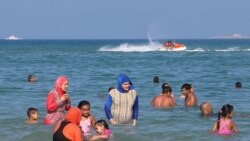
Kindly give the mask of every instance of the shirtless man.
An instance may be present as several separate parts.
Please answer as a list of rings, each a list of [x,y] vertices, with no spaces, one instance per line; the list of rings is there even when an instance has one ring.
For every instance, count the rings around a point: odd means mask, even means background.
[[[155,107],[160,108],[164,108],[175,107],[176,105],[175,99],[174,99],[172,94],[171,96],[172,91],[172,88],[166,83],[165,82],[162,86],[162,93],[159,95],[153,98],[152,102],[151,103],[152,106]]]
[[[194,89],[193,89],[191,84],[188,84],[186,83],[182,85],[181,90],[182,93],[185,97],[184,105],[187,107],[189,107],[196,106],[197,104],[197,98],[195,94],[194,93]]]

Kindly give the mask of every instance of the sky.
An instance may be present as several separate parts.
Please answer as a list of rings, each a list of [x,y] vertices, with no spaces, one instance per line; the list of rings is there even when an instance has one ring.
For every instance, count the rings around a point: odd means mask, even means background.
[[[236,33],[246,36],[250,36],[250,0],[0,0],[0,38],[5,38],[11,35],[15,35],[24,39],[149,39],[177,39],[208,38],[216,36],[227,36]]]

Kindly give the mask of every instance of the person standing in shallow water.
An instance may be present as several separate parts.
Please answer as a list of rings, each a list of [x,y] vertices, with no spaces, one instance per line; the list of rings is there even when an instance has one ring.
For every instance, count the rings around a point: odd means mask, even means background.
[[[83,141],[83,139],[81,129],[79,126],[80,120],[81,122],[82,111],[80,109],[72,107],[67,113],[64,120],[56,125],[54,129],[53,137],[53,141]]]
[[[119,74],[117,88],[111,90],[107,96],[105,104],[105,112],[108,119],[110,123],[114,125],[117,124],[129,124],[136,125],[136,123],[138,116],[139,105],[137,92],[134,88],[133,84],[127,76],[123,74]]]
[[[68,82],[68,78],[65,76],[61,76],[59,77],[58,77],[55,83],[55,88],[50,91],[47,97],[46,106],[47,113],[44,120],[44,124],[50,125],[51,124],[55,124],[64,120],[65,114],[65,110],[67,111],[70,109],[71,105],[70,99],[68,93],[67,95]]]

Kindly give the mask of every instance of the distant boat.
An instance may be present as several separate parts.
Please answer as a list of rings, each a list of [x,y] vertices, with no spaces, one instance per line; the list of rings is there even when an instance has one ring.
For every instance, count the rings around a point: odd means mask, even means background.
[[[234,33],[233,35],[225,36],[218,36],[210,37],[213,39],[249,39],[250,37],[246,36],[244,36],[238,33]]]
[[[11,35],[5,39],[8,40],[18,40],[21,39],[16,36],[12,35]]]
[[[172,41],[168,41],[164,43],[162,48],[159,50],[166,51],[182,51],[187,49],[187,48],[184,44],[178,43]]]

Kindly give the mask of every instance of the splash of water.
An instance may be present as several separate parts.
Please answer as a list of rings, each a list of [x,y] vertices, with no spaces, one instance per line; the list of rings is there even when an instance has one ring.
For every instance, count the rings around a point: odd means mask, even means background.
[[[120,52],[143,52],[158,51],[162,46],[162,44],[157,42],[154,42],[151,40],[150,39],[148,44],[132,44],[126,43],[120,44],[120,45],[115,47],[109,46],[105,46],[100,48],[98,51],[103,51]]]

